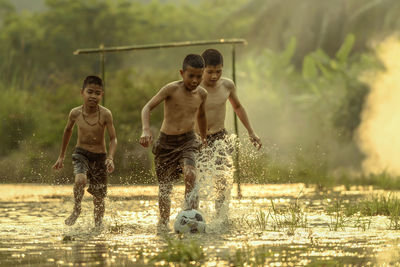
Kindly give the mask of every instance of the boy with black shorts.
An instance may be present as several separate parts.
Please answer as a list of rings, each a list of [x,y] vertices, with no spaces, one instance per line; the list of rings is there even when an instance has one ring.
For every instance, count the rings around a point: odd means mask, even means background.
[[[197,138],[194,129],[195,121],[197,121],[200,135],[205,145],[206,129],[207,122],[204,109],[207,93],[200,85],[202,78],[204,67],[204,61],[200,55],[190,54],[184,58],[182,69],[180,71],[183,80],[173,82],[166,85],[146,104],[142,110],[142,124],[143,132],[139,142],[142,146],[147,147],[151,144],[153,139],[150,129],[150,112],[158,105],[164,101],[164,117],[160,131],[160,135],[153,147],[152,151],[155,155],[156,172],[159,184],[159,202],[160,220],[158,226],[160,231],[167,230],[170,214],[171,201],[170,196],[172,190],[173,182],[177,180],[182,172],[183,173],[185,185],[185,208],[195,209],[198,208],[198,197],[192,192],[194,188],[196,179],[195,157],[196,151],[200,148],[201,144]]]
[[[75,177],[74,190],[74,208],[72,214],[65,220],[65,224],[72,225],[75,223],[81,212],[81,203],[84,193],[85,186],[89,180],[88,192],[93,195],[95,226],[100,226],[104,215],[105,207],[104,199],[107,193],[107,173],[113,172],[114,168],[113,160],[117,144],[117,140],[111,111],[99,104],[103,95],[103,86],[101,78],[94,76],[87,76],[84,81],[81,91],[81,95],[83,99],[83,105],[73,108],[70,112],[66,126],[63,133],[61,152],[53,168],[57,170],[62,168],[66,150],[75,124],[77,125],[78,131],[77,143],[72,156]],[[106,128],[108,133],[110,142],[108,155],[107,155],[105,140],[105,132]]]

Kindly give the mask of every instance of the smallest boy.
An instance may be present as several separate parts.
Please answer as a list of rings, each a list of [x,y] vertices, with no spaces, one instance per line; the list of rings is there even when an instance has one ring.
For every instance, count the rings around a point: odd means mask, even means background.
[[[62,168],[66,150],[75,124],[77,125],[78,133],[77,143],[72,156],[74,170],[75,180],[73,192],[74,194],[74,208],[72,214],[65,220],[65,224],[70,226],[75,223],[81,212],[81,203],[84,193],[85,186],[89,180],[88,192],[93,195],[95,226],[100,226],[104,215],[105,207],[104,199],[107,192],[107,173],[113,172],[114,168],[113,160],[117,144],[117,140],[111,111],[99,104],[103,96],[103,84],[101,78],[94,76],[87,76],[84,81],[81,91],[81,95],[83,99],[83,105],[73,108],[70,112],[66,126],[63,133],[61,152],[56,162],[53,166],[53,169],[58,170]],[[106,153],[105,134],[106,128],[110,139],[109,147],[109,154]]]

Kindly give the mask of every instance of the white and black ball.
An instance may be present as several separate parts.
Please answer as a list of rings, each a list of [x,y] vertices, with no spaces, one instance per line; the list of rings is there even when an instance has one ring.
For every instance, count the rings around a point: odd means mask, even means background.
[[[176,220],[174,224],[174,229],[175,233],[203,233],[205,232],[206,224],[204,217],[200,212],[194,209],[189,209],[191,210],[184,210],[178,213]]]

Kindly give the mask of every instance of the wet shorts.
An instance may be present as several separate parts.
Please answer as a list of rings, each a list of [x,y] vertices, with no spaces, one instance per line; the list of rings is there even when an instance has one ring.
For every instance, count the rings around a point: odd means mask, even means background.
[[[195,167],[195,162],[196,154],[202,144],[197,138],[194,132],[191,131],[186,133],[178,135],[168,135],[161,132],[159,137],[153,146],[152,151],[155,156],[155,165],[157,177],[160,183],[168,183],[178,179],[180,174],[182,173],[183,166],[188,165]]]
[[[89,186],[87,191],[95,197],[104,198],[107,193],[107,169],[105,163],[106,157],[106,153],[94,153],[78,147],[76,147],[72,155],[72,158],[74,170],[74,174],[86,174],[89,182]]]

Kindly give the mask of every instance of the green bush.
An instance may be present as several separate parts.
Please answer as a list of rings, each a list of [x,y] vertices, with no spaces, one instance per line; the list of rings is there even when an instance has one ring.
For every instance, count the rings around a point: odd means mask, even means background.
[[[31,102],[32,96],[26,91],[18,90],[10,88],[12,89],[0,90],[1,95],[0,116],[1,120],[0,129],[0,139],[2,143],[0,147],[0,157],[4,156],[19,148],[20,143],[26,138],[31,137],[36,125],[35,124],[35,117],[31,109],[32,107],[28,104]]]

